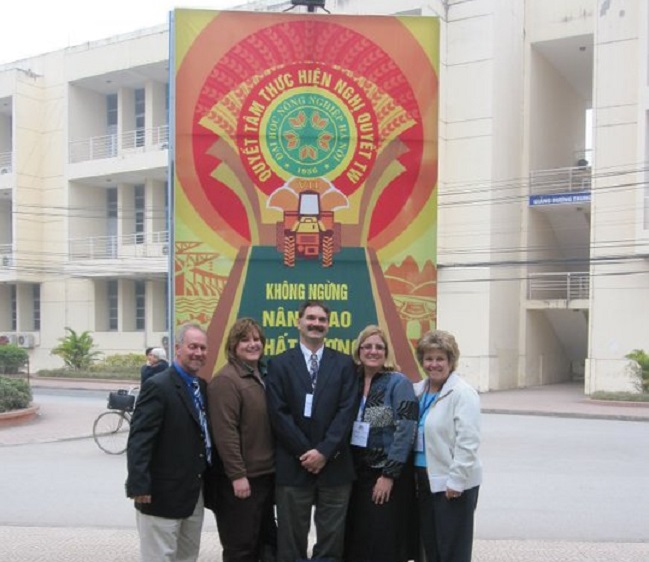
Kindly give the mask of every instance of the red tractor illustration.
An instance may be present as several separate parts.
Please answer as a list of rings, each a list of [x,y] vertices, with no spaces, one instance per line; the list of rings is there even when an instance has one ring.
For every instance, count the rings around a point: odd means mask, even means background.
[[[294,211],[284,210],[283,222],[277,222],[277,234],[276,238],[277,250],[283,253],[285,266],[294,267],[296,256],[305,259],[317,259],[321,257],[323,267],[331,267],[333,263],[333,254],[341,250],[341,224],[334,222],[334,212],[321,210],[320,193],[306,190],[299,194],[298,210]]]

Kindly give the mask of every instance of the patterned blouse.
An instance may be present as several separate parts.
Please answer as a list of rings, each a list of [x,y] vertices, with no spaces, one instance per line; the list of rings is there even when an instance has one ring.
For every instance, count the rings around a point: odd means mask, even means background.
[[[418,416],[418,404],[411,381],[404,375],[398,372],[384,372],[374,375],[365,404],[361,402],[357,419],[369,423],[369,433],[367,447],[352,446],[355,462],[358,470],[371,469],[379,469],[385,477],[398,478],[404,465],[411,455],[417,428]]]

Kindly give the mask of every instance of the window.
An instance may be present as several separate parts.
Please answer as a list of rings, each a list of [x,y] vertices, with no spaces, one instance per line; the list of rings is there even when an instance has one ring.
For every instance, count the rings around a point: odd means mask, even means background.
[[[109,135],[108,146],[109,157],[114,157],[117,153],[117,136],[118,114],[118,99],[117,94],[110,94],[106,96],[106,116],[107,134]]]
[[[168,279],[165,280],[164,289],[165,303],[164,307],[165,311],[164,318],[164,331],[169,331],[169,308],[170,304],[169,299],[170,299],[169,290],[169,284]]]
[[[108,188],[106,191],[106,202],[107,224],[107,240],[106,257],[113,258],[117,257],[117,242],[118,220],[118,195],[117,188]]]
[[[107,120],[107,129],[110,134],[117,132],[118,116],[118,101],[117,94],[109,94],[106,96]]]
[[[17,289],[16,285],[10,285],[10,297],[11,305],[10,303],[11,311],[11,331],[17,331]]]
[[[171,211],[169,207],[169,182],[167,178],[164,185],[164,210],[165,230],[169,230],[169,219]]]
[[[135,281],[135,327],[136,331],[145,331],[146,302],[146,285],[144,281]]]
[[[118,280],[109,280],[107,283],[108,316],[108,331],[118,331],[118,310],[119,306],[118,289]]]
[[[145,142],[145,91],[143,88],[134,90],[135,100],[135,125],[136,129],[135,144],[138,148],[144,146]]]
[[[169,84],[166,84],[165,91],[165,111],[166,119],[165,123],[168,125],[170,121],[169,112],[170,104],[169,106],[170,98],[170,93]]]
[[[41,300],[40,289],[41,289],[39,284],[32,285],[33,311],[33,329],[36,331],[40,331],[41,327]]]
[[[113,188],[106,189],[107,209],[107,216],[110,220],[112,218],[117,219],[118,213],[118,197],[117,188]]]
[[[145,240],[145,192],[144,185],[134,185],[134,197],[135,231],[135,238],[136,244],[143,244]]]

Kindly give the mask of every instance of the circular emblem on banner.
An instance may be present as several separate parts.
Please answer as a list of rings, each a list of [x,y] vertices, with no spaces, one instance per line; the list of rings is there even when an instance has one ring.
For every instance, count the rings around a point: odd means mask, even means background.
[[[349,160],[351,143],[350,135],[351,121],[349,115],[337,103],[318,93],[288,93],[288,95],[269,109],[265,126],[266,134],[265,140],[262,144],[262,150],[279,175],[313,178],[336,174],[340,166]]]
[[[335,183],[336,187],[347,194],[353,193],[361,185],[371,170],[376,157],[379,140],[379,128],[376,115],[365,91],[352,78],[333,66],[321,65],[315,71],[311,63],[298,63],[280,67],[269,73],[254,86],[243,101],[236,139],[242,162],[249,176],[261,190],[270,193],[292,176],[307,179],[326,178]]]

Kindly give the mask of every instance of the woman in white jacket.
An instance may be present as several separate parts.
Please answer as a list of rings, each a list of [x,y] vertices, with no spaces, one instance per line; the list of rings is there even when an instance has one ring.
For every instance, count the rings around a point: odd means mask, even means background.
[[[480,407],[478,393],[455,372],[460,352],[454,337],[450,333],[438,330],[426,333],[417,344],[417,358],[428,377],[415,385],[415,392],[419,401],[419,425],[415,448],[415,461],[421,537],[427,562],[471,562],[474,518],[482,476],[482,469],[478,454],[480,439]]]

